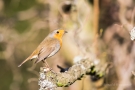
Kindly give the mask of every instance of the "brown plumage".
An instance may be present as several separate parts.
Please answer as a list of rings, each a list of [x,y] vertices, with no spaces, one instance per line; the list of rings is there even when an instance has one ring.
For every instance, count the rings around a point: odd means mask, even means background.
[[[61,30],[55,30],[49,34],[39,45],[36,49],[37,50],[33,50],[35,51],[25,60],[17,67],[19,67],[27,61],[30,60],[37,58],[36,59],[35,63],[37,63],[41,61],[43,61],[49,57],[50,57],[56,54],[60,49],[62,45],[62,38],[65,33],[67,33],[67,31]]]

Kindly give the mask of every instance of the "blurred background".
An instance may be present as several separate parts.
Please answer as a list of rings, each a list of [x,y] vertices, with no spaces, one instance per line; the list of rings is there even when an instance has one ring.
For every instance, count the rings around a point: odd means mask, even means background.
[[[45,65],[41,62],[35,65],[33,61],[29,61],[24,64],[18,69],[18,65],[32,53],[43,39],[47,36],[50,31],[58,29],[63,29],[69,32],[63,38],[63,45],[60,51],[54,56],[46,60],[55,72],[59,72],[60,71],[57,65],[67,68],[73,65],[77,61],[84,58],[90,58],[95,63],[97,63],[97,68],[105,73],[104,77],[98,80],[94,80],[91,76],[86,76],[81,80],[76,82],[69,87],[62,88],[62,87],[57,88],[57,90],[134,90],[135,86],[135,80],[133,74],[130,72],[134,71],[135,65],[135,42],[131,41],[129,31],[134,27],[135,15],[135,10],[134,8],[135,4],[135,0],[0,0],[0,72],[1,70],[0,77],[0,90],[39,90],[38,80],[40,68]],[[110,66],[106,68],[105,67],[108,63]]]

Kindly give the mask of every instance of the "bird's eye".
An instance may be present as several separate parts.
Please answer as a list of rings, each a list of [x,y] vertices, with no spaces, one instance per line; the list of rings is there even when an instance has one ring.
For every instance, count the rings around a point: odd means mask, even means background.
[[[59,33],[59,31],[56,32]]]

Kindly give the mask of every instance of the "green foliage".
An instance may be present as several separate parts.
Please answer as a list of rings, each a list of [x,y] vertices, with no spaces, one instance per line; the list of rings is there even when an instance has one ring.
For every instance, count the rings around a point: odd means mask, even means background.
[[[20,33],[22,33],[27,30],[30,25],[31,24],[27,21],[18,21],[15,25],[14,27],[15,29],[16,30]]]
[[[11,85],[13,77],[12,71],[10,67],[10,66],[5,65],[7,64],[5,60],[1,60],[0,58],[0,66],[3,68],[0,68],[1,73],[0,76],[1,81],[0,79],[1,82],[0,85],[0,90],[11,90],[9,89],[10,87],[9,86]]]
[[[6,16],[10,17],[15,16],[17,12],[21,11],[26,10],[35,5],[36,5],[36,0],[3,0],[5,5],[4,10],[4,11],[6,15]]]

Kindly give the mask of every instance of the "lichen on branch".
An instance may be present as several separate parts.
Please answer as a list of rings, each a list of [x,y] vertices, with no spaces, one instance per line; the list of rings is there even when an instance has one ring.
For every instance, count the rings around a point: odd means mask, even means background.
[[[90,60],[89,59],[86,59],[82,60],[78,62],[68,69],[68,71],[55,73],[54,71],[47,69],[49,68],[41,67],[40,70],[40,76],[39,81],[40,89],[38,90],[55,90],[55,88],[60,87],[65,87],[69,86],[75,82],[76,80],[80,80],[83,76],[84,75],[94,75],[99,78],[103,77],[103,72],[100,72],[100,73],[94,69],[95,67],[94,63]]]

